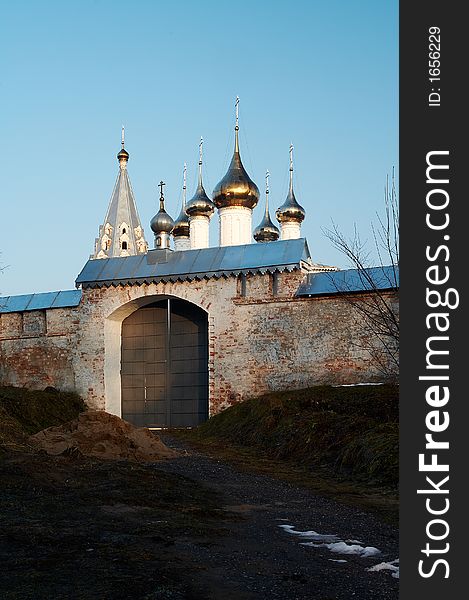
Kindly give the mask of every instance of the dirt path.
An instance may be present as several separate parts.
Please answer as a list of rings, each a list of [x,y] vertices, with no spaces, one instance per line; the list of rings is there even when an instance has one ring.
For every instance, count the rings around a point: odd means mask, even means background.
[[[238,470],[227,463],[192,450],[181,442],[164,435],[164,441],[182,452],[181,457],[149,465],[87,458],[76,452],[55,457],[39,453],[10,453],[0,457],[0,594],[2,600],[384,600],[398,598],[398,582],[389,571],[367,572],[368,568],[383,561],[391,562],[398,557],[397,530],[367,513],[315,495],[309,490],[273,477]],[[341,546],[348,540],[359,540],[361,548],[371,546],[380,550],[380,554],[371,558],[333,553],[325,542]],[[333,539],[321,539],[322,546],[305,546],[311,539],[290,533],[284,527],[289,525],[297,531],[313,530],[319,534],[335,534]]]
[[[186,573],[203,598],[230,600],[270,599],[293,600],[366,600],[398,598],[398,580],[391,575],[392,571],[369,572],[367,569],[382,562],[391,562],[398,558],[398,535],[395,529],[379,521],[372,515],[315,495],[310,491],[273,478],[238,471],[228,464],[208,457],[167,435],[162,435],[164,443],[187,453],[182,457],[157,466],[165,472],[184,475],[213,489],[220,497],[226,511],[239,514],[242,518],[225,525],[226,534],[207,545],[201,546],[190,542],[180,543],[177,552],[184,556],[184,563],[193,563],[197,571]],[[380,554],[370,557],[331,552],[343,541],[351,545],[350,540],[360,541],[362,547],[373,547],[380,550]],[[291,525],[297,531],[314,531],[319,534],[333,534],[338,538],[319,541],[336,544],[330,547],[301,545],[311,539],[291,533],[279,526]]]

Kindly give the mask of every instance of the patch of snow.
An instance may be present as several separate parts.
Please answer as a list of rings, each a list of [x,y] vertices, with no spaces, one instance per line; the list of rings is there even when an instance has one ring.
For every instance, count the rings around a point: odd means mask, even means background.
[[[364,382],[364,383],[345,384],[335,385],[331,386],[334,387],[348,387],[363,386],[382,385],[384,384],[381,382]]]
[[[283,524],[278,526],[288,533],[309,541],[300,542],[301,545],[313,547],[323,547],[328,548],[331,552],[341,554],[356,555],[364,558],[368,558],[382,553],[380,550],[371,546],[364,546],[362,542],[355,540],[342,541],[337,535],[325,534],[320,534],[314,531],[296,531],[293,525]]]
[[[330,543],[340,541],[340,537],[339,539],[338,536],[329,534],[320,534],[314,531],[303,531],[305,532],[295,530],[293,525],[279,525],[280,528],[284,529],[287,533],[299,536],[299,537],[317,542],[326,542]]]
[[[347,560],[343,559],[328,559],[329,561],[337,563],[347,563]]]
[[[388,570],[392,571],[391,575],[395,578],[399,578],[399,559],[389,562],[383,562],[373,566],[367,569],[367,571],[372,572],[376,572],[384,570]]]
[[[334,553],[350,555],[356,555],[365,558],[371,557],[381,553],[379,549],[370,546],[364,547],[357,544],[349,545],[342,541],[325,544],[319,544],[312,542],[304,542],[300,545],[315,547],[323,547],[327,548]]]
[[[287,533],[295,535],[304,540],[309,540],[300,542],[300,545],[318,548],[326,548],[330,551],[337,554],[354,555],[364,558],[372,558],[382,553],[378,548],[370,546],[364,546],[364,543],[355,539],[349,539],[343,541],[335,535],[327,534],[320,534],[314,531],[301,531],[295,530],[294,526],[289,524],[276,525]],[[399,558],[389,562],[382,562],[367,569],[370,572],[376,572],[384,570],[390,570],[393,578],[399,578]],[[332,562],[346,563],[346,559],[327,559]]]
[[[374,547],[368,546],[364,547],[358,544],[352,544],[350,545],[345,542],[336,542],[338,543],[327,544],[327,546],[331,552],[342,554],[354,554],[365,558],[381,554],[380,550]]]
[[[352,539],[348,539],[344,541],[349,544],[357,544],[362,545],[365,544],[361,541]]]

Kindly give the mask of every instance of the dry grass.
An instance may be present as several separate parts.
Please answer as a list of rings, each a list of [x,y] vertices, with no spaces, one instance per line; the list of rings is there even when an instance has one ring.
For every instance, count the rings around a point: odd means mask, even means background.
[[[6,450],[21,451],[31,449],[27,437],[49,426],[59,425],[73,419],[86,408],[82,399],[76,394],[72,393],[60,392],[52,388],[44,390],[28,390],[23,388],[7,387],[0,387],[0,453]]]
[[[201,442],[205,440],[222,440],[247,447],[260,449],[267,457],[326,468],[336,474],[364,484],[397,488],[398,478],[398,387],[391,385],[341,387],[321,386],[300,390],[268,394],[236,405],[217,415],[188,434],[189,439]]]
[[[315,493],[333,498],[337,501],[373,512],[390,524],[398,524],[398,387],[390,385],[339,387],[324,386],[269,394],[232,406],[194,430],[173,430],[173,434],[186,440],[201,451],[217,459],[229,461],[241,470],[272,476],[312,489]]]

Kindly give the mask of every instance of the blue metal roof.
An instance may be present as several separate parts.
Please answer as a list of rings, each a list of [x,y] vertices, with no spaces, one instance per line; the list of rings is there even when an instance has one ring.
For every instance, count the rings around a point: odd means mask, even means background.
[[[373,267],[362,270],[353,269],[341,271],[337,271],[309,274],[305,282],[301,284],[295,296],[315,296],[335,294],[347,292],[349,293],[376,290],[386,290],[397,289],[399,286],[399,267],[387,266]]]
[[[300,268],[302,261],[310,260],[310,253],[305,238],[235,246],[216,247],[181,251],[151,250],[146,254],[142,255],[104,259],[92,259],[87,262],[76,280],[76,286],[96,287],[137,283],[149,283],[163,281],[180,281],[252,273],[291,270]]]
[[[57,308],[75,307],[79,305],[82,294],[81,290],[67,290],[65,291],[49,292],[14,296],[0,297],[0,313],[8,313]]]

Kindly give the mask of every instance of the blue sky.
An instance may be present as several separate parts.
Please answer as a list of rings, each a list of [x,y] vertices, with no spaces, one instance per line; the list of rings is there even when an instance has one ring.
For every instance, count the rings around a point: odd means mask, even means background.
[[[188,163],[188,199],[195,189],[199,137],[204,136],[204,182],[208,194],[225,173],[233,150],[234,100],[240,96],[240,139],[242,160],[251,177],[263,192],[265,170],[270,170],[270,201],[273,212],[284,200],[288,189],[289,143],[294,143],[296,197],[308,212],[303,227],[314,261],[348,267],[345,257],[334,249],[322,230],[334,221],[346,235],[352,235],[355,222],[363,238],[371,239],[370,224],[382,209],[385,179],[398,161],[398,4],[396,0],[307,0],[295,1],[181,2],[102,0],[23,2],[0,2],[0,75],[2,162],[0,264],[6,267],[0,277],[0,294],[6,295],[74,288],[74,280],[91,253],[99,224],[103,221],[118,169],[116,154],[120,148],[121,124],[126,127],[126,148],[130,154],[129,172],[147,239],[153,245],[148,223],[157,210],[158,182],[164,179],[168,213],[176,217],[180,210],[183,162]],[[211,227],[211,246],[218,243],[218,223],[215,215]],[[262,219],[263,202],[254,211],[253,227]]]

